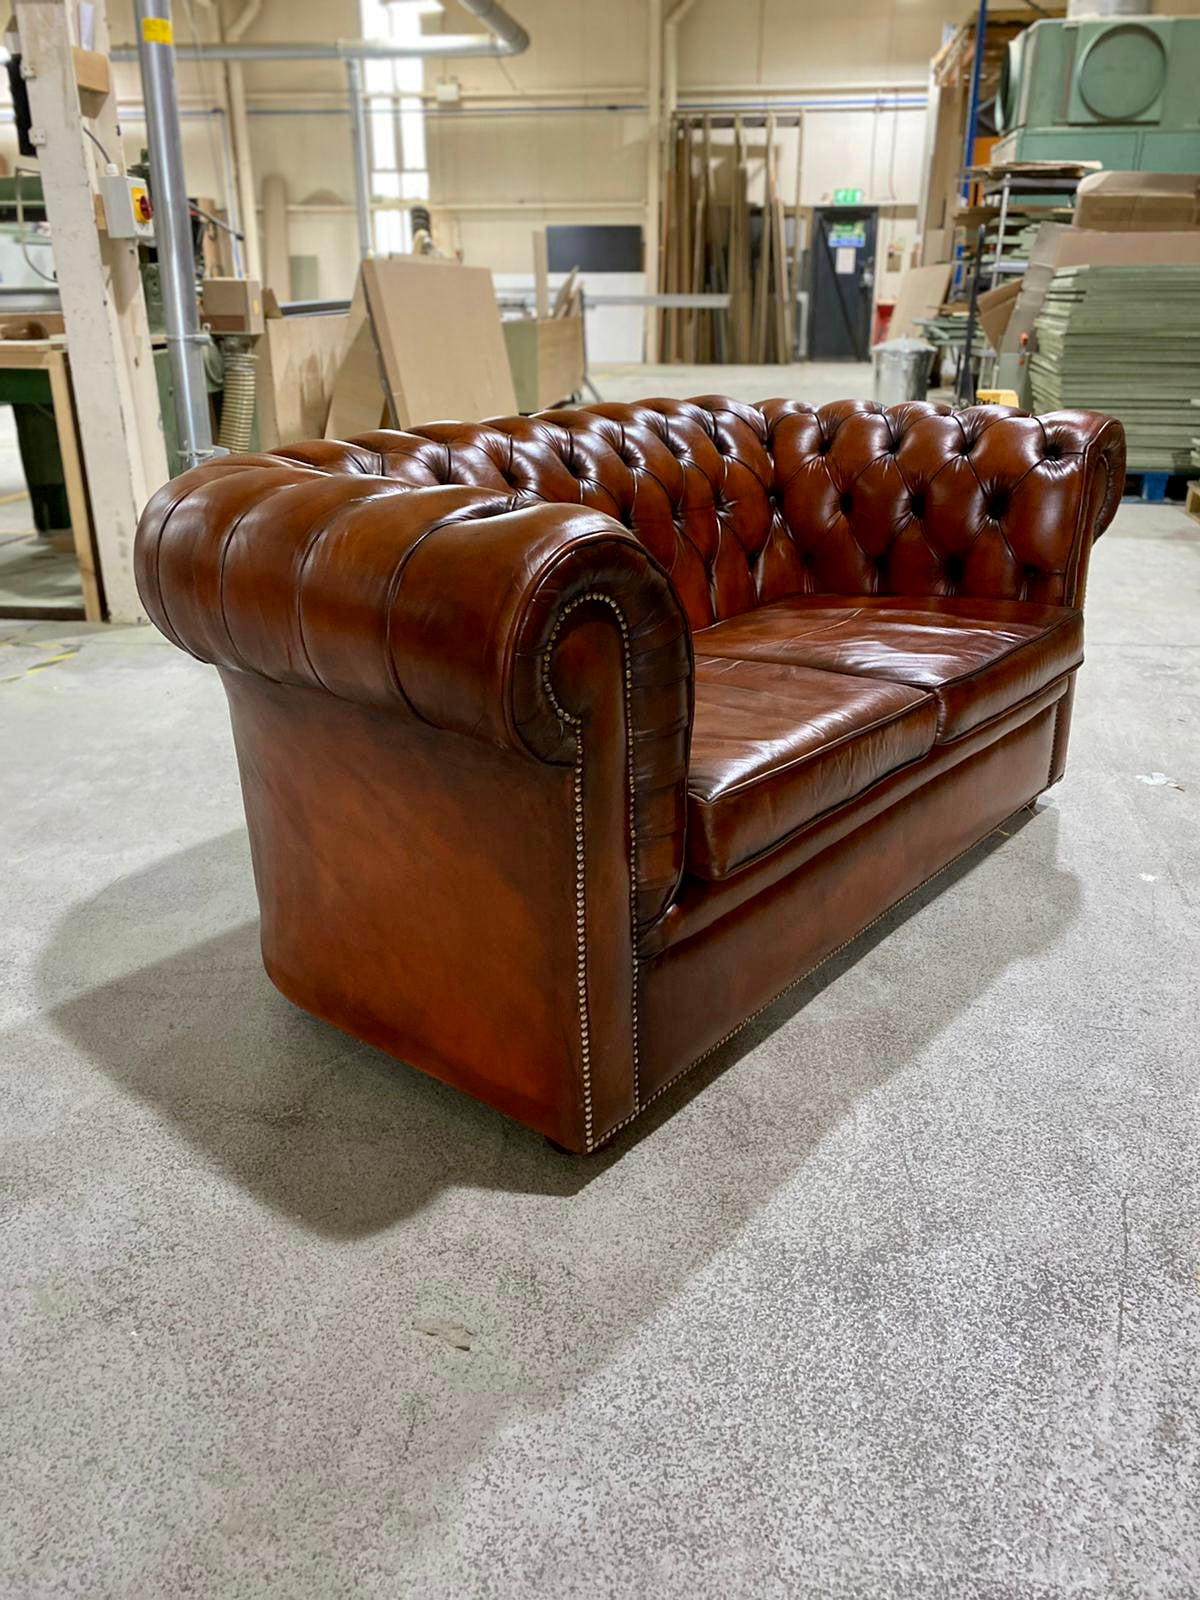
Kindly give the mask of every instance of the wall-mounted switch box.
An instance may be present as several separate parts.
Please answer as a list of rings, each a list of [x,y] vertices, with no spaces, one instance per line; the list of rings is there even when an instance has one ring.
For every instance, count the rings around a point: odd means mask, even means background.
[[[154,239],[153,208],[145,181],[115,172],[104,173],[100,179],[100,191],[104,206],[106,230],[110,238]]]

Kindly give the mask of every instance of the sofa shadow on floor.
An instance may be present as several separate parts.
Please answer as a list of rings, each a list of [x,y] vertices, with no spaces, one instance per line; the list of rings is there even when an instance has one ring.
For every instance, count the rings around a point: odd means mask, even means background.
[[[262,1203],[321,1235],[351,1238],[383,1230],[455,1185],[571,1197],[604,1173],[903,924],[1001,848],[1036,816],[1056,831],[1055,812],[1021,811],[774,1004],[669,1091],[609,1146],[590,1159],[570,1156],[468,1097],[306,1015],[275,991],[261,967],[256,923],[245,921],[246,845],[241,831],[225,834],[115,882],[61,924],[41,963],[41,987],[50,1019],[122,1093],[149,1107],[199,1154]],[[1073,917],[1079,893],[1074,878],[1053,868],[1052,833],[1046,870],[1060,886],[1031,923],[996,922],[986,896],[963,897],[962,916],[989,925],[970,983],[945,994],[936,984],[923,996],[918,973],[906,1002],[920,1014],[920,1040],[934,1038],[1013,963],[1052,943]],[[779,1083],[778,1116],[786,1118],[793,1097],[804,1103],[807,1138],[789,1152],[792,1165],[866,1092],[907,1065],[903,1050],[881,1071],[851,1059],[836,1091],[806,1082],[801,1054],[795,1073]],[[78,979],[96,964],[97,944],[116,953],[170,947],[169,928],[184,936],[197,904],[219,907],[227,901],[238,921],[208,940],[83,990]],[[688,1137],[686,1118],[672,1138],[671,1161],[690,1165],[673,1144]],[[747,1184],[747,1215],[766,1196]]]

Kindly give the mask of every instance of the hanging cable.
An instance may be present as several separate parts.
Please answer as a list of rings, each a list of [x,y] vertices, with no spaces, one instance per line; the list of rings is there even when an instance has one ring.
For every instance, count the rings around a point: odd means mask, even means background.
[[[19,163],[13,167],[14,185],[14,194],[18,228],[17,241],[27,266],[40,278],[56,285],[58,281],[56,275],[48,274],[38,267],[29,255],[25,232],[21,180],[22,175],[39,175],[22,168]]]
[[[107,166],[115,166],[105,146],[92,130],[85,125],[81,124],[83,132],[92,142],[100,152]]]

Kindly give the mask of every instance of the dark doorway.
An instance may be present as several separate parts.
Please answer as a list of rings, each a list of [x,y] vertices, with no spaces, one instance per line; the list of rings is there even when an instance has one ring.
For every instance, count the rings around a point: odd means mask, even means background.
[[[869,351],[876,250],[877,208],[840,206],[815,209],[813,219],[812,277],[809,346],[809,359],[868,361]]]

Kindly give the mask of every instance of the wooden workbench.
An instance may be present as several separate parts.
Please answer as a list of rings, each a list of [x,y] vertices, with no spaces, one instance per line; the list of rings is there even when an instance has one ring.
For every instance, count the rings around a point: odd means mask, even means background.
[[[47,375],[63,470],[65,489],[75,551],[80,573],[86,621],[104,621],[94,535],[84,474],[65,341],[61,336],[35,340],[0,340],[0,370],[44,371]]]

